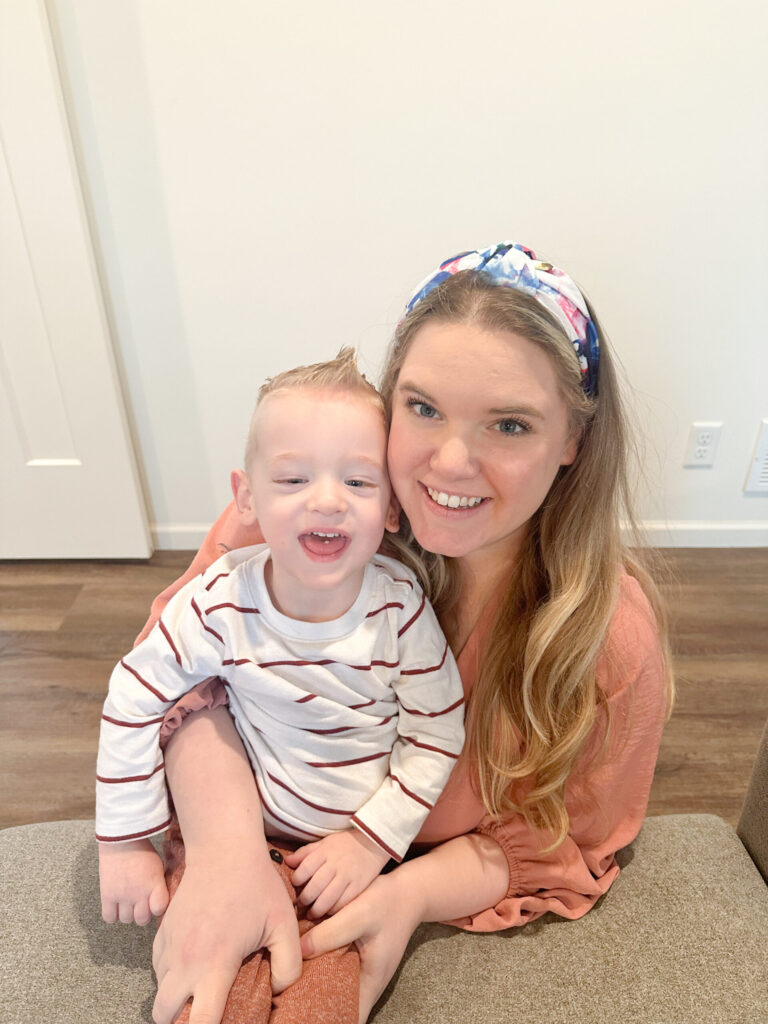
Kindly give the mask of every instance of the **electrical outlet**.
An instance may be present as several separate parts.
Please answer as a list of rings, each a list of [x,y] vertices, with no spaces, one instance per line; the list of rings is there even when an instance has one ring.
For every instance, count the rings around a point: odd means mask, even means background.
[[[695,422],[691,424],[684,465],[686,468],[701,467],[713,467],[715,454],[723,426],[722,422]]]

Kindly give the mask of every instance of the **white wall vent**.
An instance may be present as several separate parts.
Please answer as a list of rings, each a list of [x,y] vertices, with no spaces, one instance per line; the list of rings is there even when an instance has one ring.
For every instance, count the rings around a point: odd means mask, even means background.
[[[745,495],[768,496],[768,419],[764,419],[761,423],[760,432],[744,490]]]

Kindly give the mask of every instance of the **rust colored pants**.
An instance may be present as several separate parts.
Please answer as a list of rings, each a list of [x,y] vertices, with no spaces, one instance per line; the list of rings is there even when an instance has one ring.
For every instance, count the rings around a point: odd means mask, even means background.
[[[271,993],[269,955],[260,949],[243,962],[228,998],[221,1024],[357,1024],[358,1014],[360,965],[356,947],[349,946],[304,962],[302,975],[297,982],[276,997]],[[164,849],[167,885],[172,899],[182,878],[185,864],[183,840],[175,820],[166,836]],[[282,856],[295,848],[288,844],[269,842],[268,846],[277,871],[287,888],[295,906],[301,935],[310,925],[305,919],[305,908],[296,902],[296,891],[291,883],[290,870],[282,861]],[[191,999],[178,1019],[178,1024],[188,1024]]]

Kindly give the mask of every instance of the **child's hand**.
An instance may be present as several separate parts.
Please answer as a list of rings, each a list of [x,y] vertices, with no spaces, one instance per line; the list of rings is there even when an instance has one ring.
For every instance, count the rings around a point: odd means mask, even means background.
[[[162,915],[168,906],[169,898],[165,881],[162,861],[148,838],[118,843],[99,843],[99,867],[102,913],[105,922],[134,923],[145,926],[153,917]]]
[[[307,916],[316,918],[335,913],[367,888],[389,859],[389,855],[379,846],[355,828],[327,836],[317,842],[302,847],[285,858],[288,865],[295,869],[292,878],[294,885],[304,887],[298,898],[301,904],[312,907]]]

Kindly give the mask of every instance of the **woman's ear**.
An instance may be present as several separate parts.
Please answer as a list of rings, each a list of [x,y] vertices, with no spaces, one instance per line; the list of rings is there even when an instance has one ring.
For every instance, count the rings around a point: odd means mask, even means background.
[[[393,492],[391,495],[385,523],[385,528],[387,532],[398,533],[400,525],[400,515],[401,507]]]
[[[230,478],[231,487],[241,524],[245,526],[251,526],[258,522],[252,490],[247,475],[243,469],[232,470]]]
[[[571,465],[575,460],[578,454],[583,434],[583,427],[580,426],[573,429],[564,447],[560,463],[561,466]]]

